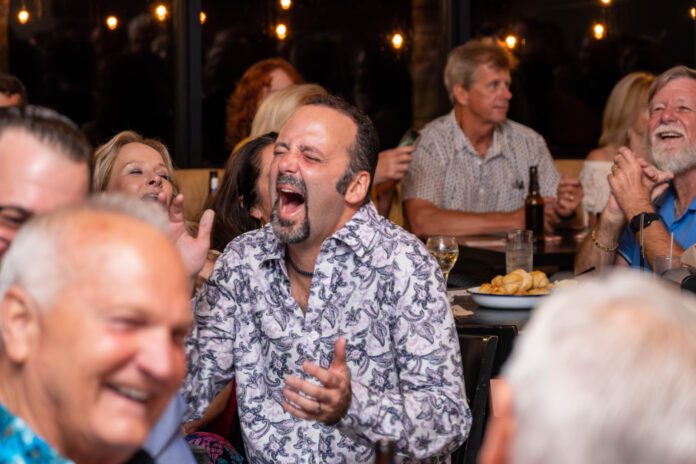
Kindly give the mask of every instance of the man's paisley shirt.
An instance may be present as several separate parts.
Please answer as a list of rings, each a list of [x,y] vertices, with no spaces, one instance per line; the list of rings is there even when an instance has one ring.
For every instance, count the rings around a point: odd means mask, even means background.
[[[188,421],[201,416],[214,396],[236,375],[238,408],[248,458],[251,463],[333,463],[372,462],[374,443],[381,439],[396,440],[398,453],[408,456],[402,462],[447,462],[452,451],[466,439],[472,420],[466,400],[458,340],[442,274],[436,262],[418,239],[379,215],[371,203],[362,207],[341,229],[323,242],[314,270],[306,316],[292,297],[285,262],[285,246],[275,237],[270,226],[242,235],[229,244],[217,263],[211,276],[194,299],[195,326],[188,343],[189,369],[183,392],[189,406]],[[334,346],[340,335],[347,339],[346,358],[351,377],[352,401],[348,413],[335,426],[295,418],[282,408],[284,381],[290,375],[311,379],[301,368],[307,360],[327,369],[333,360]]]

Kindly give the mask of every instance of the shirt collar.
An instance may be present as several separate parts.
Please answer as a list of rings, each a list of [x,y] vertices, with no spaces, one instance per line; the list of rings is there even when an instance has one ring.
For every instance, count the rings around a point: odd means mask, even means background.
[[[493,141],[486,154],[484,162],[497,156],[503,156],[509,159],[512,153],[507,153],[503,148],[503,127],[507,122],[507,120],[495,127],[493,134]],[[455,131],[459,136],[455,137],[456,149],[460,148],[480,159],[480,156],[473,146],[471,142],[461,128],[456,118],[454,109],[449,114],[450,121]]]
[[[343,243],[349,248],[361,259],[366,255],[371,248],[377,231],[380,216],[371,201],[364,205],[349,219],[347,223],[331,236],[327,238],[322,246],[322,251],[329,241],[337,241]],[[273,231],[271,224],[268,224],[261,230],[257,244],[265,249],[261,262],[273,260],[281,260],[285,259],[285,244],[278,240]]]

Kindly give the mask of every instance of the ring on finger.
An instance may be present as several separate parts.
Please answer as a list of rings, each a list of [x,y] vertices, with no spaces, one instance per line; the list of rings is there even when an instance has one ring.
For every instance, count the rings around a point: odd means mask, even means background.
[[[321,404],[318,400],[317,402],[317,408],[314,413],[316,414],[320,414],[321,412]]]

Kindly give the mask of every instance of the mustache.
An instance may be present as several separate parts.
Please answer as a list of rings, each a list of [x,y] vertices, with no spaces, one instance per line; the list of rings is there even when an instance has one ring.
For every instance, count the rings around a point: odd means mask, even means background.
[[[661,124],[653,130],[651,135],[654,137],[660,132],[664,132],[668,131],[677,133],[681,136],[686,138],[687,134],[681,127],[675,125],[669,124]]]
[[[276,180],[276,190],[278,190],[278,185],[283,184],[296,188],[300,191],[301,195],[306,199],[307,194],[306,185],[303,180],[297,178],[289,175],[279,175]]]

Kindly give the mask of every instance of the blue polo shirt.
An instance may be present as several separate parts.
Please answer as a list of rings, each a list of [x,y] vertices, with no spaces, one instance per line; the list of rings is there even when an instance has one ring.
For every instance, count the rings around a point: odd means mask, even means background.
[[[681,216],[676,220],[675,215],[674,207],[675,201],[675,193],[673,187],[671,186],[655,201],[654,205],[661,221],[669,233],[674,233],[674,241],[685,250],[696,242],[696,197],[691,203]],[[627,225],[620,236],[618,249],[618,253],[627,260],[631,267],[639,268],[640,264],[640,252],[639,243],[636,237]],[[646,260],[645,266],[649,267]]]

